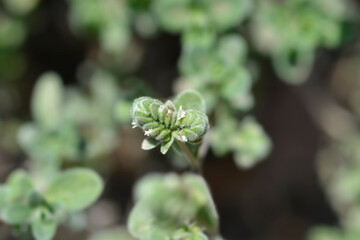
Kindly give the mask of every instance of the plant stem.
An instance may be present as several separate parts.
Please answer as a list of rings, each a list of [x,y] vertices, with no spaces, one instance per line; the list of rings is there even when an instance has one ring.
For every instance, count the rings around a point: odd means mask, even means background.
[[[186,145],[186,144],[180,141],[176,140],[177,143],[184,153],[185,153],[189,160],[192,167],[197,173],[201,173],[201,167],[198,159],[194,156]]]

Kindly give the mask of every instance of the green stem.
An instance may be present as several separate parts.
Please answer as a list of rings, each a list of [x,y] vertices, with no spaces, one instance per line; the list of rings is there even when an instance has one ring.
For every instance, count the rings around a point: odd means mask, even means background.
[[[201,173],[201,167],[198,159],[194,156],[186,145],[186,144],[180,141],[176,140],[177,143],[182,150],[188,158],[192,167],[196,172]]]

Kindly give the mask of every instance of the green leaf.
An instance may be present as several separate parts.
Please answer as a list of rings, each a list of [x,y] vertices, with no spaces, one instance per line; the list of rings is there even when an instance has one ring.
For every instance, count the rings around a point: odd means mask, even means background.
[[[31,230],[32,234],[36,240],[51,240],[54,236],[55,235],[57,226],[51,214],[46,208],[41,207],[36,210],[34,219],[31,224]]]
[[[186,184],[191,188],[192,194],[198,206],[197,218],[198,222],[213,232],[217,232],[219,223],[219,218],[215,206],[215,204],[211,196],[210,190],[208,186],[203,178],[197,175],[191,174],[185,174],[183,177]]]
[[[208,3],[209,10],[207,14],[213,22],[215,27],[220,30],[225,30],[229,28],[237,25],[242,22],[245,18],[251,12],[253,1],[249,0],[236,1],[232,0],[223,0],[221,1],[213,0]]]
[[[172,230],[169,230],[165,228],[161,227],[159,227],[155,225],[156,226],[153,226],[149,233],[149,236],[145,239],[147,240],[151,240],[155,239],[160,240],[171,240],[171,238],[170,238]]]
[[[51,203],[57,203],[61,205],[70,211],[76,211],[81,210],[87,207],[97,200],[103,189],[103,183],[100,177],[97,173],[92,170],[84,168],[73,168],[65,171],[61,174],[53,181],[45,192],[44,196],[47,201]]]
[[[113,54],[120,54],[124,51],[128,44],[129,40],[129,36],[128,29],[121,27],[117,24],[113,22],[101,31],[100,38],[101,48],[102,46],[103,51]]]
[[[2,211],[3,207],[5,207],[6,204],[8,200],[9,190],[9,188],[5,185],[0,185],[0,212]]]
[[[27,221],[31,214],[31,208],[26,205],[22,204],[13,204],[6,206],[3,210],[2,217],[5,222],[9,224],[19,224],[23,223]]]
[[[154,14],[158,23],[165,29],[172,32],[178,32],[186,28],[190,23],[189,10],[186,4],[187,1],[176,1],[162,0],[160,1],[154,1],[154,4],[152,6]]]
[[[23,199],[34,189],[33,185],[28,175],[25,171],[21,170],[15,170],[9,177],[7,181],[7,185],[9,189],[10,192],[8,197],[10,201],[13,201]]]
[[[61,119],[62,111],[63,91],[63,87],[62,82],[60,76],[52,72],[48,72],[42,75],[41,75],[34,88],[31,104],[31,108],[33,117],[42,127],[51,129],[57,126]]]
[[[263,159],[268,155],[270,151],[272,146],[271,141],[262,128],[256,121],[251,118],[245,118],[241,124],[237,134],[232,140],[235,150],[235,161],[237,165],[241,168],[249,168],[253,166],[258,162]]]
[[[165,142],[163,142],[162,146],[161,144],[161,148],[160,150],[162,154],[166,154],[172,145],[174,141],[174,137],[171,137],[169,141]]]
[[[250,90],[252,86],[251,77],[248,71],[238,69],[240,70],[232,73],[232,78],[228,81],[222,85],[222,87],[221,92],[223,97],[228,99],[230,100],[238,96],[246,95]],[[238,103],[239,105],[242,103]]]
[[[200,93],[194,90],[188,90],[179,94],[176,98],[174,102],[175,105],[177,109],[179,109],[181,105],[183,109],[186,110],[191,109],[199,111],[205,113],[206,111],[206,103],[204,99]]]
[[[170,240],[170,235],[171,237],[172,232],[176,230],[176,225],[174,226],[171,220],[167,221],[158,221],[157,218],[149,207],[144,203],[140,202],[133,208],[129,216],[128,223],[128,227],[129,231],[133,236],[142,240]]]
[[[172,237],[173,240],[181,240],[185,239],[192,240],[208,240],[208,238],[198,227],[194,226],[188,226],[184,227],[175,232]]]
[[[150,150],[154,148],[160,144],[160,142],[155,140],[156,139],[150,138],[145,138],[142,143],[141,148],[144,150]]]
[[[277,73],[282,79],[284,81],[289,84],[298,85],[305,82],[311,69],[314,63],[315,54],[312,51],[299,49],[295,52],[286,52],[286,51],[274,54],[272,57],[273,58],[272,62]],[[290,59],[292,55],[296,55],[296,63],[291,63]]]
[[[54,221],[34,221],[31,225],[31,230],[33,235],[36,240],[51,240],[54,236],[56,232],[56,227],[57,227]]]
[[[128,221],[128,228],[131,234],[136,237],[139,238],[143,239],[148,235],[150,230],[151,230],[151,225],[155,218],[152,213],[151,210],[146,207],[146,205],[141,204],[137,204],[132,210],[129,216]]]
[[[136,184],[135,191],[135,198],[137,202],[135,206],[132,210],[128,222],[129,230],[135,237],[146,240],[159,239],[169,239],[179,229],[191,222],[196,222],[200,228],[204,228],[212,233],[216,233],[218,226],[218,217],[207,186],[202,178],[193,174],[187,174],[179,176],[175,174],[168,174],[164,175],[158,174],[153,174],[143,178]],[[202,238],[193,238],[197,240]],[[194,234],[198,237],[201,235]]]
[[[235,135],[234,134],[234,129],[238,128],[237,127],[237,120],[232,117],[231,115],[225,114],[219,114],[216,118],[217,121],[210,134],[211,144],[212,149],[217,156],[224,156],[224,155],[232,150],[232,140],[231,136]]]
[[[224,36],[219,40],[219,42],[218,53],[219,57],[224,63],[225,64],[230,67],[234,67],[238,68],[239,67],[239,63],[243,62],[246,58],[247,52],[247,47],[245,42],[242,37],[238,34],[229,34]]]

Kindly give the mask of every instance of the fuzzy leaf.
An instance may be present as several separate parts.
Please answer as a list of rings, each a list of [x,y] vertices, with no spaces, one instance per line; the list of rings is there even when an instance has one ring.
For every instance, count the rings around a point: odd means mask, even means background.
[[[218,217],[207,186],[202,178],[193,174],[187,174],[179,176],[175,174],[169,174],[165,175],[157,174],[153,174],[143,178],[136,184],[135,191],[135,198],[137,202],[131,213],[128,221],[130,232],[135,236],[141,239],[173,239],[174,234],[182,227],[190,222],[195,222],[200,225],[199,227],[204,228],[211,232],[216,232],[218,225]],[[153,236],[156,234],[157,238],[148,237]],[[200,237],[200,235],[195,234],[195,236]]]
[[[76,211],[81,210],[87,207],[97,200],[103,189],[103,183],[100,177],[97,173],[92,170],[84,168],[73,168],[65,171],[61,174],[53,181],[45,192],[44,196],[47,201],[51,203],[56,203],[62,205],[66,210],[71,211]]]
[[[4,208],[8,200],[9,190],[9,188],[5,185],[0,185],[0,211],[1,213],[3,206]]]
[[[32,110],[32,114],[35,120],[43,127],[48,128],[52,128],[56,126],[61,118],[62,111],[63,91],[63,87],[60,76],[52,72],[48,72],[40,76],[40,77],[35,86],[32,98],[31,104]]]
[[[196,200],[199,207],[197,214],[197,218],[199,223],[203,225],[208,229],[214,232],[216,232],[218,228],[218,221],[219,221],[217,212],[208,186],[202,177],[192,174],[187,174],[183,176],[185,184],[191,187],[193,196]]]
[[[236,1],[230,0],[223,0],[221,1],[213,0],[208,2],[209,8],[207,15],[211,18],[213,22],[215,27],[220,30],[224,30],[237,25],[244,20],[247,15],[251,12],[252,6],[253,1],[249,0]]]
[[[49,213],[47,209],[41,208],[40,208],[36,210],[35,214],[35,218],[32,223],[31,226],[31,230],[33,235],[36,240],[50,240],[54,237],[56,230],[57,226],[53,219],[49,217]]]
[[[162,154],[166,154],[167,152],[170,148],[174,141],[174,138],[172,137],[171,136],[170,140],[166,141],[167,142],[163,142],[162,146],[161,144],[161,148],[160,150]]]
[[[247,52],[247,47],[245,42],[241,36],[237,34],[230,34],[223,36],[219,41],[218,53],[219,57],[223,62],[231,67],[236,66],[246,58]]]
[[[201,139],[205,134],[209,128],[209,126],[208,117],[203,113],[198,111],[192,110],[187,110],[186,113],[185,117],[180,120],[177,125],[180,127],[180,130],[176,131],[173,132],[173,136],[178,140],[184,142],[190,141],[191,142],[195,142],[201,140]]]
[[[50,240],[54,237],[56,230],[56,226],[55,222],[51,221],[46,222],[42,221],[34,221],[31,226],[32,233],[36,240]]]
[[[190,226],[181,229],[175,232],[172,237],[173,239],[174,240],[181,240],[185,239],[194,240],[208,240],[208,238],[198,227],[194,226]]]
[[[144,150],[150,150],[154,148],[160,144],[161,143],[157,141],[152,138],[145,138],[142,143],[141,148]]]
[[[137,204],[132,210],[129,216],[128,223],[128,228],[131,234],[134,236],[138,238],[145,239],[147,235],[148,235],[151,228],[151,224],[154,219],[154,217],[151,212],[147,209],[145,205]]]
[[[188,90],[179,94],[176,98],[174,102],[175,105],[177,109],[179,109],[181,105],[184,110],[190,109],[195,110],[205,113],[206,111],[206,104],[204,99],[201,94],[194,90]]]
[[[17,170],[11,174],[7,181],[7,184],[10,190],[9,189],[10,192],[8,198],[12,201],[17,200],[24,199],[31,190],[33,190],[33,185],[28,175],[25,171],[21,170]]]
[[[5,222],[12,225],[13,224],[19,224],[23,223],[27,221],[31,214],[31,209],[29,206],[22,204],[13,204],[6,206],[3,210],[2,217]]]
[[[235,160],[237,165],[241,168],[249,168],[256,164],[259,161],[266,157],[270,151],[271,147],[271,142],[269,138],[264,131],[260,125],[251,118],[248,118],[243,120],[238,131],[238,133],[234,138],[232,142],[235,148]]]

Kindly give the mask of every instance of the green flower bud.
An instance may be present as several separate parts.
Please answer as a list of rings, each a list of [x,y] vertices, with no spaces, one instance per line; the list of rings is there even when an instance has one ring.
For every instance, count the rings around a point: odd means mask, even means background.
[[[161,142],[162,146],[161,152],[165,154],[171,146],[175,139],[179,141],[192,143],[200,141],[207,131],[209,127],[208,117],[203,113],[197,110],[189,109],[184,109],[181,105],[177,108],[173,102],[169,100],[164,103],[156,99],[148,97],[142,97],[135,99],[131,109],[130,114],[133,120],[133,127],[139,127],[143,130],[145,135]],[[158,144],[149,145],[151,141],[146,140],[146,149],[154,148]]]

